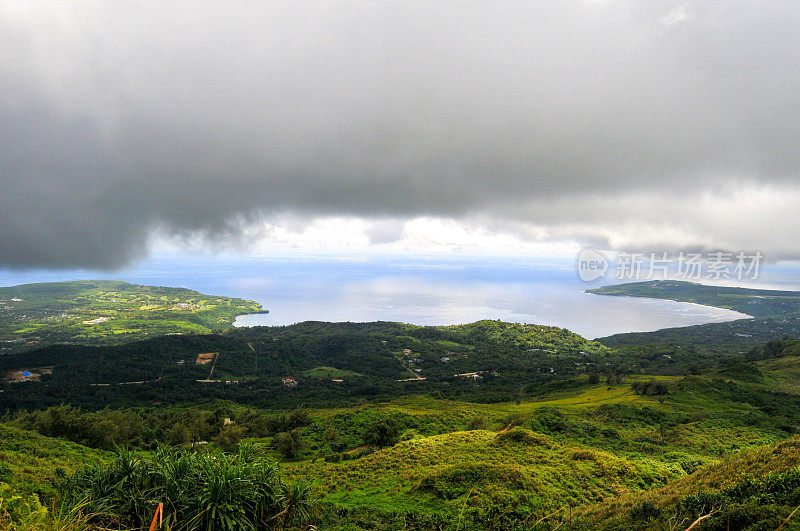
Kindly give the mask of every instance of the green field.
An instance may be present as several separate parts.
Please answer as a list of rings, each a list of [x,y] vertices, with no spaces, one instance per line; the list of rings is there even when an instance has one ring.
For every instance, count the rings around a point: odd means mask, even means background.
[[[117,343],[167,334],[207,333],[213,330],[229,328],[237,315],[263,311],[260,305],[252,301],[218,296],[205,295],[189,289],[144,286],[115,281],[75,281],[53,283],[31,284],[0,288],[0,348],[7,352],[13,352],[44,344],[71,342],[90,344]]]
[[[309,378],[332,379],[342,379],[346,377],[358,377],[362,375],[353,371],[344,370],[326,366],[318,366],[311,369],[304,371],[303,375]]]

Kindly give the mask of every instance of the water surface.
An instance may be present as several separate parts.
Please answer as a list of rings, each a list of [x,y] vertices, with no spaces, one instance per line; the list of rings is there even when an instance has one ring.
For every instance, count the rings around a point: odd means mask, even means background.
[[[236,326],[289,324],[307,320],[340,321],[396,321],[428,325],[470,323],[482,318],[560,326],[591,338],[622,332],[657,330],[661,328],[727,321],[746,317],[732,311],[664,300],[588,295],[583,290],[609,282],[584,283],[578,280],[572,259],[536,258],[361,256],[352,257],[289,255],[261,258],[161,255],[116,273],[30,271],[24,272],[0,270],[0,284],[101,278],[118,279],[141,284],[184,287],[210,294],[247,298],[261,303],[270,313],[239,316]]]

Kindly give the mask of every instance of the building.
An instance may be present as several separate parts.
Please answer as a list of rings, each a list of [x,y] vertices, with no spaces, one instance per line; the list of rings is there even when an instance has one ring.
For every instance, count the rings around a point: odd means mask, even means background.
[[[296,378],[294,377],[286,377],[282,378],[283,385],[287,387],[296,387],[298,382]]]

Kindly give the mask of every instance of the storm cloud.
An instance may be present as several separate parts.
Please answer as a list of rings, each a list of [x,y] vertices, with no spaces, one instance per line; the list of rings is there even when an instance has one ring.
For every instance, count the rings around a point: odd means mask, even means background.
[[[279,214],[309,220],[322,216],[351,216],[377,220],[371,233],[378,242],[396,237],[395,222],[425,216],[479,221],[485,227],[534,239],[575,240],[608,247],[676,246],[763,250],[777,257],[800,257],[800,14],[796,2],[664,2],[604,1],[522,2],[145,2],[0,2],[0,266],[115,268],[145,255],[153,231],[214,242],[237,239],[248,228]]]

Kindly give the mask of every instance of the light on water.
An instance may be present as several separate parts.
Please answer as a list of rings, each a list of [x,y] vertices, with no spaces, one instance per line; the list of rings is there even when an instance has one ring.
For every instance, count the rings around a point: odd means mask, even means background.
[[[281,325],[310,320],[333,321],[397,321],[424,325],[457,324],[490,319],[561,326],[591,338],[622,332],[657,330],[661,328],[727,321],[746,317],[738,312],[664,300],[588,295],[584,290],[607,282],[584,283],[577,278],[573,260],[551,258],[427,257],[374,256],[351,258],[332,256],[283,256],[267,258],[190,258],[179,256],[160,256],[116,273],[60,272],[1,272],[0,281],[5,285],[33,282],[102,278],[112,278],[140,284],[184,287],[207,293],[257,300],[270,313],[239,316],[236,326]]]

